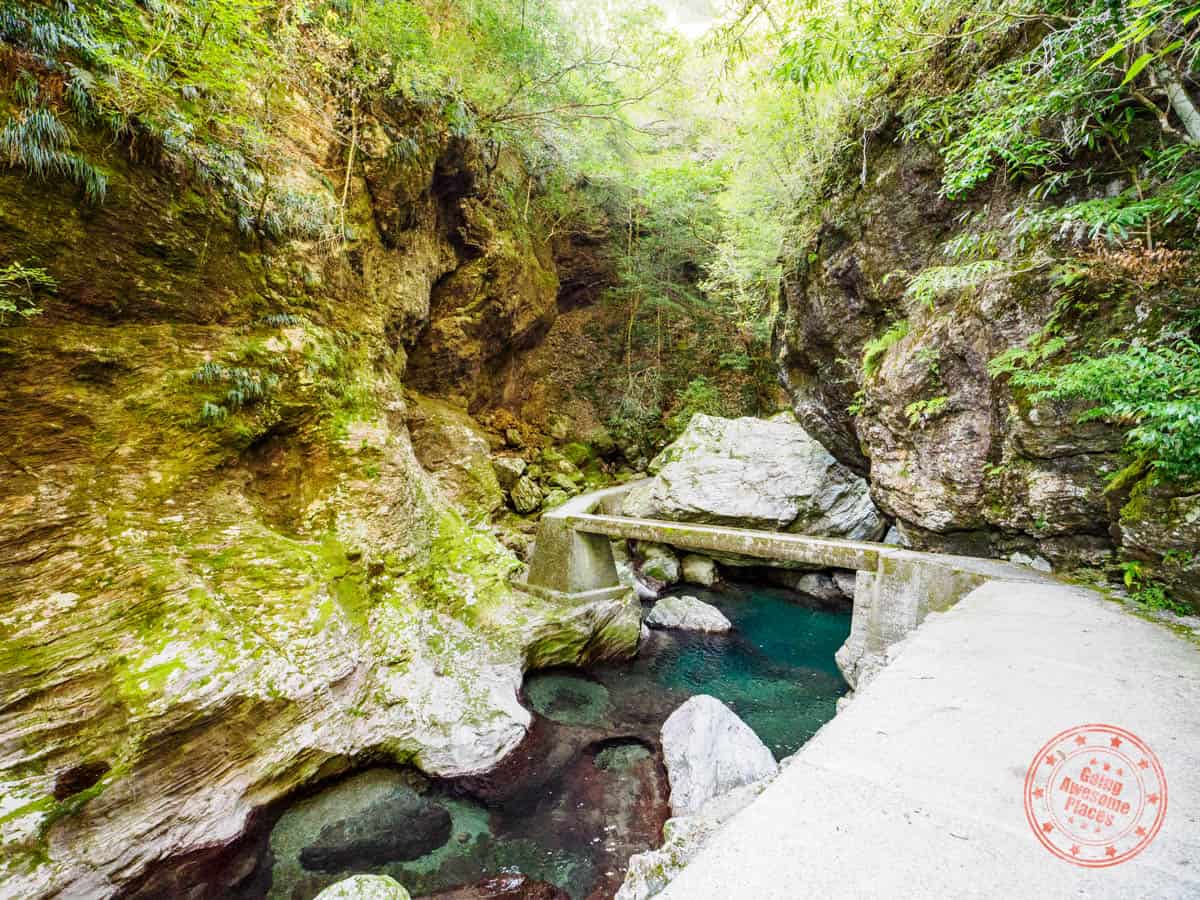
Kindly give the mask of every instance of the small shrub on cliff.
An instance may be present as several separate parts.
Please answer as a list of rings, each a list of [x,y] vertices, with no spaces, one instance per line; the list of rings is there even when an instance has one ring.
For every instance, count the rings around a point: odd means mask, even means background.
[[[717,387],[703,375],[693,379],[679,395],[677,409],[669,418],[667,424],[670,436],[674,438],[684,431],[694,415],[698,413],[720,416],[726,414],[725,406]]]
[[[12,263],[0,270],[0,326],[8,325],[14,316],[19,320],[25,320],[41,314],[42,310],[37,303],[36,296],[41,291],[53,291],[57,286],[56,281],[43,268],[27,267],[19,263]]]
[[[1132,560],[1121,563],[1122,579],[1126,587],[1130,590],[1132,599],[1152,609],[1169,611],[1181,615],[1188,615],[1194,612],[1188,605],[1172,598],[1165,587],[1147,577],[1143,563]]]
[[[224,420],[230,413],[255,404],[267,398],[279,383],[279,378],[272,373],[241,367],[227,367],[218,363],[206,362],[193,373],[191,381],[201,385],[219,385],[227,388],[224,394],[217,403],[210,399],[203,399],[199,419],[204,424],[215,424]]]
[[[877,373],[888,350],[907,335],[910,327],[908,320],[904,319],[897,322],[890,326],[882,335],[867,342],[864,346],[862,361],[863,374],[865,378],[871,378]]]
[[[1054,369],[1017,370],[1011,375],[1014,385],[1033,389],[1032,402],[1078,399],[1091,401],[1095,405],[1081,416],[1082,421],[1106,420],[1127,428],[1127,446],[1131,451],[1149,457],[1156,472],[1166,477],[1182,479],[1200,478],[1200,346],[1188,337],[1160,346],[1108,344],[1108,355],[1082,358]]]

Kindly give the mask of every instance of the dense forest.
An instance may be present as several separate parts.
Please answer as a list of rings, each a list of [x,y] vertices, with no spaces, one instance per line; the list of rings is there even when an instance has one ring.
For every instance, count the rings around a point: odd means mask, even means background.
[[[525,670],[628,656],[641,620],[616,600],[570,609],[512,592],[541,514],[584,490],[634,478],[700,413],[731,418],[788,412],[843,465],[868,481],[873,501],[907,547],[1024,561],[1125,592],[1152,615],[1200,610],[1200,6],[1190,0],[678,0],[0,0],[0,431],[0,876],[29,898],[83,885],[89,896],[166,896],[187,865],[229,848],[264,806],[370,755],[449,777],[493,765],[524,731],[514,693]]]

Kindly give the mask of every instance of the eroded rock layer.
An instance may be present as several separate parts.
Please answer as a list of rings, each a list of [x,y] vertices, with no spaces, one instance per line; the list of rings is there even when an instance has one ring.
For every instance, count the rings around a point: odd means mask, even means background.
[[[548,248],[487,198],[478,148],[425,121],[420,151],[396,164],[389,145],[419,114],[386,103],[365,113],[342,250],[315,241],[246,239],[221,204],[179,173],[111,154],[107,202],[85,208],[69,188],[0,171],[0,257],[40,261],[59,285],[39,319],[0,330],[5,389],[0,428],[9,440],[0,463],[0,888],[4,896],[108,896],[140,883],[164,860],[214,853],[238,838],[255,809],[366,757],[408,763],[434,775],[486,770],[520,742],[530,719],[517,696],[526,667],[627,655],[638,640],[638,610],[623,600],[567,609],[512,591],[508,579],[521,565],[488,528],[467,525],[446,492],[476,511],[500,500],[484,444],[462,412],[403,393],[408,370],[463,375],[489,364],[492,343],[516,347],[553,315],[557,280]],[[318,193],[346,165],[334,133],[318,123],[281,149],[292,184]],[[460,336],[463,356],[450,359],[440,349],[443,299],[484,279],[505,301]],[[418,456],[444,469],[440,482],[429,477]]]

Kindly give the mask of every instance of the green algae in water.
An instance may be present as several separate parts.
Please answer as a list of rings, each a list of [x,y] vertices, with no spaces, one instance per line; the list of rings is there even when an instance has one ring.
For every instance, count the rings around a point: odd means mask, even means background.
[[[652,755],[650,750],[638,743],[624,743],[602,749],[596,756],[595,765],[602,770],[617,772],[629,771]]]
[[[547,672],[531,675],[525,680],[524,693],[529,703],[536,712],[558,723],[570,725],[602,725],[607,718],[610,708],[609,691],[601,684],[572,673]]]

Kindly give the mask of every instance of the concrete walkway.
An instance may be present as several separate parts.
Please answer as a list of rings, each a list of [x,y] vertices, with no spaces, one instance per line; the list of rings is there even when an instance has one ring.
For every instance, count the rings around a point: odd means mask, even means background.
[[[802,898],[1200,898],[1200,648],[1162,626],[1142,620],[1091,591],[1059,585],[995,581],[978,588],[945,613],[933,614],[900,646],[895,658],[803,749],[764,794],[724,827],[661,896],[670,900],[798,900]],[[1139,856],[1114,867],[1087,869],[1056,858],[1039,843],[1026,820],[1023,803],[1024,778],[1032,757],[1054,734],[1083,723],[1107,723],[1135,733],[1159,756],[1169,788],[1169,803],[1161,831]]]

